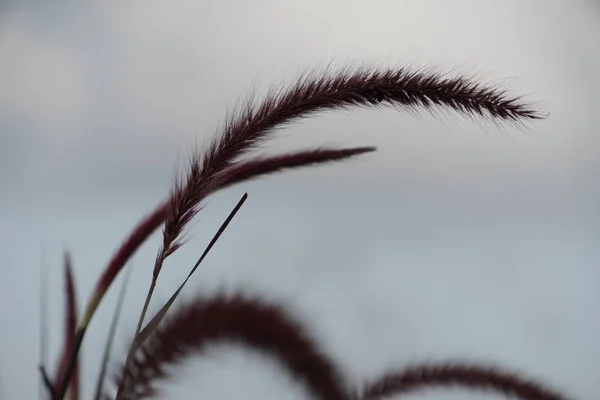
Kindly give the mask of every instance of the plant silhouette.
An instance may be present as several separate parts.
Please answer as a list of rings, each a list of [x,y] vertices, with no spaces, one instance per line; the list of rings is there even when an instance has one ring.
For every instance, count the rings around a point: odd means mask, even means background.
[[[290,169],[342,161],[375,151],[374,147],[339,148],[321,147],[297,150],[271,156],[257,156],[252,154],[276,134],[277,129],[323,112],[344,109],[389,107],[414,113],[448,110],[473,118],[483,118],[494,122],[522,124],[546,117],[528,103],[498,87],[485,84],[461,75],[451,76],[438,72],[400,68],[373,68],[366,66],[345,66],[341,68],[317,68],[299,76],[292,84],[273,87],[260,103],[250,96],[228,115],[219,131],[204,148],[192,156],[185,176],[177,178],[169,196],[139,222],[114,254],[100,276],[78,323],[75,287],[68,253],[65,259],[67,285],[65,334],[63,351],[54,377],[50,379],[43,365],[41,371],[50,397],[54,400],[79,400],[79,350],[93,316],[104,295],[132,256],[154,231],[162,227],[162,243],[157,253],[150,286],[126,359],[111,366],[114,378],[111,388],[104,388],[104,372],[100,376],[95,399],[150,399],[158,393],[158,384],[171,376],[169,368],[187,358],[201,354],[207,344],[225,340],[238,342],[264,352],[279,360],[292,375],[305,384],[314,398],[325,400],[376,400],[429,387],[459,387],[471,390],[483,390],[528,400],[564,400],[568,398],[545,383],[538,382],[496,366],[451,361],[417,364],[385,374],[380,378],[356,388],[349,388],[340,368],[320,346],[308,329],[280,304],[240,294],[231,296],[220,295],[188,301],[171,308],[187,279],[159,311],[144,325],[149,304],[166,259],[184,245],[186,229],[209,195],[229,186]],[[246,199],[245,194],[189,274],[189,279]],[[104,371],[111,346],[107,343],[102,369]]]

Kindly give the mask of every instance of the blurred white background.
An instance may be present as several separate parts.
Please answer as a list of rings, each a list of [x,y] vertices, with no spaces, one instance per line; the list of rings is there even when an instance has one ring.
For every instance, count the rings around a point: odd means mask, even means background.
[[[270,151],[328,144],[344,146],[375,145],[379,151],[348,163],[293,172],[234,187],[211,198],[193,227],[193,239],[167,263],[153,305],[164,302],[187,273],[240,195],[248,190],[249,200],[186,288],[185,297],[222,290],[248,292],[283,301],[303,320],[342,366],[352,385],[413,361],[454,358],[495,363],[550,382],[576,399],[592,400],[600,390],[600,122],[600,8],[597,2],[547,0],[375,1],[200,1],[42,2],[34,0],[0,5],[0,250],[4,254],[0,287],[0,399],[30,399],[38,395],[40,262],[49,270],[50,367],[54,372],[62,338],[63,250],[72,250],[81,307],[110,255],[135,223],[167,195],[175,169],[217,129],[225,114],[254,84],[257,91],[322,62],[370,61],[373,66],[410,65],[465,72],[506,87],[550,112],[549,119],[520,128],[472,121],[449,113],[437,118],[393,111],[355,111],[319,116],[282,131]],[[308,394],[270,360],[236,347],[220,346],[182,366],[180,377],[165,384],[163,398],[304,399]],[[143,302],[159,238],[157,234],[134,258],[134,273],[114,350],[122,358]],[[92,322],[83,350],[83,399],[91,398],[105,337],[118,289],[113,288]],[[414,398],[482,398],[476,393],[432,391]]]

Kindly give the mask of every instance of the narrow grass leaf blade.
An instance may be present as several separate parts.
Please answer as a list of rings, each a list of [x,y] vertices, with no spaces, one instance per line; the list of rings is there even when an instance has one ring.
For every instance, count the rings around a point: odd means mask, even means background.
[[[96,386],[95,400],[101,400],[102,396],[107,366],[109,360],[119,318],[121,314],[125,296],[133,267],[131,264],[125,267],[126,268],[125,275],[112,318],[111,324],[104,350],[102,362]]]
[[[66,291],[65,315],[66,313],[63,351],[54,387],[62,389],[58,394],[61,398],[68,391],[70,400],[79,400],[79,375],[78,354],[75,350],[76,344],[77,316],[77,305],[75,284],[72,271],[72,263],[70,254],[65,252],[65,269]]]

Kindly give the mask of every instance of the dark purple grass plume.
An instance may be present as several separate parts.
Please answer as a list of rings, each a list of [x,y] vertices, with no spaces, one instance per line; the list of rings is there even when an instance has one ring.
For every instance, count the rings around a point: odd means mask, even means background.
[[[223,341],[236,342],[266,353],[279,360],[289,373],[305,384],[316,400],[380,400],[426,388],[451,387],[496,393],[524,400],[569,400],[565,396],[544,384],[501,369],[483,364],[448,362],[415,365],[396,371],[387,372],[372,382],[363,385],[359,391],[352,391],[347,388],[339,367],[326,352],[320,349],[313,337],[278,303],[268,303],[258,298],[219,295],[208,299],[200,298],[179,307],[153,334],[138,351],[134,360],[127,366],[120,366],[115,377],[117,385],[126,376],[129,382],[126,390],[122,393],[123,399],[132,400],[151,398],[159,393],[156,386],[162,380],[169,378],[169,369],[172,365],[181,363],[188,357],[200,355],[205,348],[212,343]],[[106,393],[105,398],[114,398]]]
[[[161,325],[138,351],[134,360],[127,369],[121,368],[121,373],[117,375],[117,384],[126,374],[129,384],[122,397],[129,400],[149,398],[156,393],[156,385],[160,379],[168,378],[170,364],[178,363],[193,354],[200,354],[209,344],[220,341],[233,341],[267,353],[278,360],[297,378],[304,382],[315,398],[322,400],[343,400],[348,398],[338,369],[320,349],[301,325],[284,312],[280,305],[267,303],[259,299],[239,296],[229,298],[220,296],[207,299],[199,299],[182,306],[168,318]]]
[[[184,227],[194,216],[200,203],[211,190],[207,186],[214,175],[232,165],[238,159],[269,140],[275,129],[323,111],[357,107],[368,108],[393,107],[416,111],[421,110],[450,109],[466,115],[515,122],[543,118],[540,113],[515,97],[509,97],[504,91],[478,83],[465,77],[445,77],[441,74],[422,71],[410,71],[404,68],[392,69],[345,68],[333,73],[319,69],[305,75],[288,88],[273,89],[259,105],[250,100],[228,117],[222,131],[209,145],[203,156],[194,161],[186,181],[177,183],[163,233],[163,252],[169,253],[170,247],[176,243]]]
[[[453,387],[490,392],[494,392],[510,397],[519,398],[525,400],[567,400],[566,397],[542,384],[526,379],[518,374],[504,371],[496,367],[448,361],[444,363],[415,365],[399,371],[389,372],[373,382],[364,386],[361,393],[357,398],[363,400],[382,400],[393,396],[427,388],[444,387]]]
[[[232,185],[285,170],[343,160],[374,151],[374,147],[304,149],[268,156],[257,156],[251,154],[270,140],[277,129],[322,112],[353,108],[373,108],[391,107],[411,112],[449,110],[474,118],[484,118],[496,122],[523,123],[545,117],[520,99],[495,86],[486,85],[464,76],[447,76],[440,73],[402,68],[374,69],[366,67],[346,67],[336,70],[316,69],[299,77],[292,85],[274,87],[260,103],[250,97],[228,116],[218,134],[212,138],[204,151],[198,153],[191,159],[186,176],[177,179],[170,195],[137,225],[111,258],[97,283],[76,331],[70,328],[57,377],[53,399],[62,400],[69,389],[70,399],[77,400],[76,362],[79,349],[87,328],[105,293],[131,257],[153,232],[162,226],[162,244],[157,254],[148,292],[129,351],[116,376],[117,399],[138,399],[154,397],[159,381],[169,377],[167,367],[202,351],[207,343],[223,340],[233,340],[266,352],[279,359],[293,375],[305,383],[315,398],[333,400],[371,400],[424,387],[455,385],[471,389],[486,389],[528,400],[562,400],[566,398],[540,384],[484,366],[455,364],[420,366],[389,374],[363,388],[359,395],[345,388],[338,366],[318,346],[314,339],[277,304],[267,304],[257,299],[218,297],[206,300],[198,300],[170,311],[163,322],[144,330],[143,341],[140,334],[154,289],[165,260],[184,244],[185,229],[201,207],[204,199],[215,192]]]

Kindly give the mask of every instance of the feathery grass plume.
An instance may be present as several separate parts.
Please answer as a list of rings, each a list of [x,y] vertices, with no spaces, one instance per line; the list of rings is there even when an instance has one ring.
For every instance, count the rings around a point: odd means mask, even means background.
[[[281,155],[256,157],[239,162],[214,175],[213,180],[214,187],[223,188],[239,182],[246,181],[261,176],[303,166],[310,166],[326,162],[338,160],[345,160],[358,155],[375,151],[376,147],[356,147],[358,148],[340,149],[317,148],[286,153]]]
[[[502,394],[508,397],[515,397],[525,400],[568,400],[565,396],[541,383],[524,378],[519,374],[503,371],[495,367],[483,365],[478,365],[456,362],[447,362],[447,363],[415,365],[400,371],[386,374],[381,378],[365,386],[361,395],[355,398],[362,400],[379,400],[426,388],[443,387],[457,387],[472,390],[481,390]]]
[[[74,351],[75,335],[77,324],[77,305],[75,284],[72,271],[72,261],[69,253],[66,251],[64,256],[65,280],[66,285],[65,292],[65,322],[64,341],[62,355],[55,379],[54,388],[58,388],[64,385],[68,387],[68,400],[79,400],[79,371],[78,360],[75,361],[74,370],[67,382],[63,382],[65,378],[70,358]]]
[[[484,117],[501,122],[523,122],[544,117],[533,108],[494,85],[485,85],[463,76],[449,77],[439,73],[398,68],[379,69],[345,67],[335,71],[316,69],[303,75],[293,85],[274,87],[260,104],[251,99],[228,116],[220,134],[212,139],[206,151],[193,158],[185,179],[177,180],[169,198],[141,221],[113,256],[101,276],[88,302],[74,338],[74,349],[66,369],[64,383],[68,383],[70,375],[74,368],[77,354],[90,321],[107,290],[129,259],[157,228],[164,224],[162,244],[157,254],[151,283],[135,336],[140,332],[151,296],[164,260],[182,245],[182,232],[198,211],[204,199],[218,189],[244,180],[298,166],[314,164],[316,159],[326,162],[325,152],[307,150],[289,154],[243,161],[241,157],[251,152],[269,139],[275,129],[320,112],[354,107],[373,108],[389,106],[415,112],[421,110],[454,110],[467,116]],[[67,388],[63,384],[56,396],[62,400]],[[344,157],[331,153],[331,162]]]
[[[371,69],[365,66],[360,68],[343,67],[336,71],[315,69],[300,76],[295,84],[288,87],[274,87],[260,105],[251,100],[227,116],[222,132],[211,141],[205,154],[200,154],[192,160],[186,179],[177,181],[169,199],[142,220],[114,255],[100,279],[84,313],[83,326],[88,324],[103,295],[125,263],[148,237],[167,220],[163,233],[163,245],[156,264],[173,252],[177,240],[185,226],[195,215],[202,200],[214,191],[208,188],[212,176],[235,163],[240,156],[249,152],[268,139],[274,129],[320,112],[351,107],[376,108],[384,105],[402,107],[407,110],[446,108],[465,114],[512,122],[540,119],[543,115],[516,96],[511,96],[502,89],[480,83],[463,76],[447,77],[440,73],[415,70],[411,71],[405,68],[387,69]],[[155,274],[160,267],[155,266]]]
[[[321,112],[352,107],[375,108],[390,106],[415,111],[420,109],[433,110],[437,108],[454,110],[465,115],[487,117],[492,119],[516,122],[544,118],[541,114],[517,97],[510,96],[503,90],[476,82],[463,76],[447,77],[439,73],[423,71],[411,71],[405,68],[379,69],[345,67],[333,72],[317,69],[302,76],[288,88],[280,87],[273,88],[259,105],[250,98],[227,118],[221,133],[212,140],[203,156],[192,164],[185,182],[177,182],[164,229],[162,249],[157,258],[156,273],[165,257],[175,245],[184,228],[197,212],[200,203],[206,195],[206,187],[213,175],[228,167],[242,156],[250,152],[269,139],[274,129]]]
[[[153,277],[138,325],[137,334],[140,330],[159,274],[165,259],[182,245],[180,237],[185,227],[197,213],[202,201],[210,192],[210,184],[214,175],[230,166],[267,140],[274,129],[320,112],[351,107],[377,108],[386,105],[410,110],[446,108],[468,115],[485,117],[514,122],[542,118],[541,114],[517,98],[508,96],[503,90],[486,86],[462,76],[446,77],[438,73],[423,71],[410,71],[404,68],[388,69],[351,68],[346,67],[332,73],[316,69],[302,76],[290,88],[280,87],[273,88],[263,101],[257,104],[250,95],[244,105],[229,115],[220,135],[214,137],[203,156],[192,161],[186,181],[178,180],[173,189],[167,217],[163,230],[163,241],[155,262]]]
[[[321,351],[307,332],[284,311],[281,305],[243,297],[239,295],[230,297],[221,295],[206,299],[199,299],[182,306],[168,316],[140,348],[133,361],[126,370],[121,367],[116,379],[117,386],[123,378],[128,377],[129,384],[123,398],[129,400],[151,398],[158,393],[156,386],[159,380],[169,377],[169,366],[182,362],[185,358],[202,352],[208,344],[221,341],[234,341],[268,353],[281,361],[294,376],[304,382],[316,398],[323,400],[343,400],[348,398],[341,376],[333,362]]]

